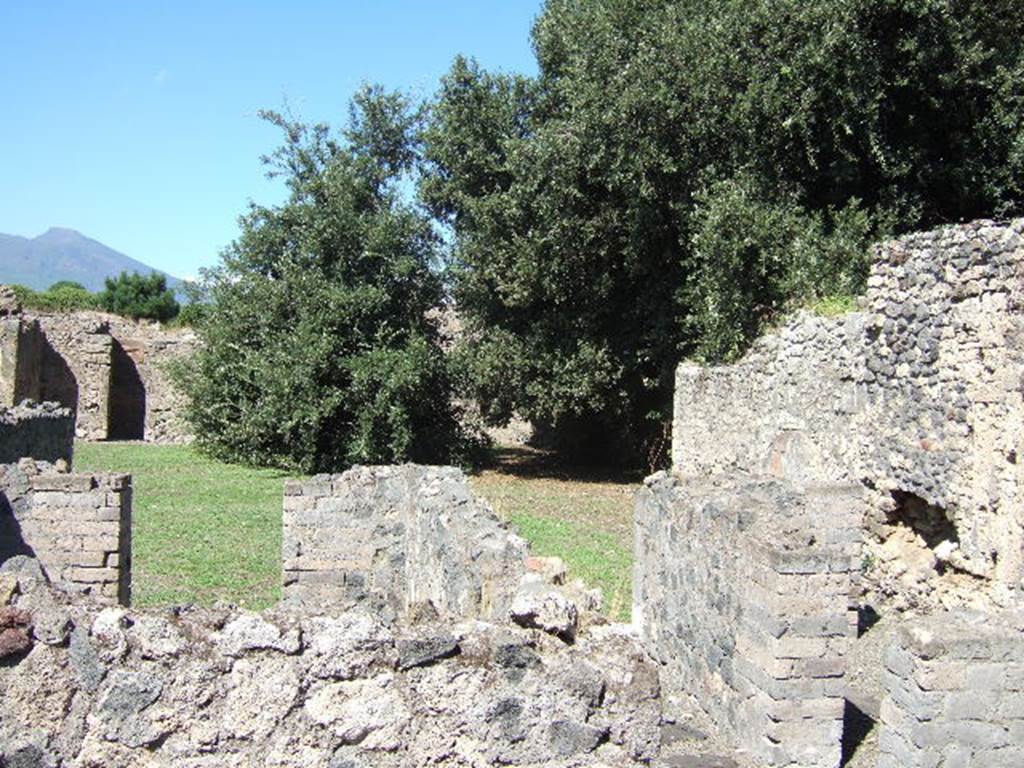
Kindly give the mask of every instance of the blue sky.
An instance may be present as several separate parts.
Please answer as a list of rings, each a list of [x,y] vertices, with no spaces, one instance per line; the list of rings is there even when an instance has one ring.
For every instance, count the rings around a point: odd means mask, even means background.
[[[0,232],[34,237],[53,225],[71,228],[176,276],[191,276],[216,262],[218,252],[238,234],[236,220],[249,200],[270,204],[282,198],[280,183],[266,181],[258,158],[278,146],[277,130],[256,118],[257,109],[289,106],[305,121],[341,124],[350,94],[365,80],[427,97],[458,52],[478,59],[486,68],[535,73],[528,32],[542,0],[397,0],[317,2],[139,2],[44,2],[0,2]]]

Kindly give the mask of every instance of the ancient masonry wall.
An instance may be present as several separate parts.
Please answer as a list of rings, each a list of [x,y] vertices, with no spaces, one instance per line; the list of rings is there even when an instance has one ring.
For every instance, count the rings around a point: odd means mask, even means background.
[[[283,595],[286,602],[343,608],[363,603],[397,617],[428,603],[444,615],[483,618],[505,618],[522,573],[527,544],[507,530],[490,508],[472,496],[462,472],[452,468],[406,465],[399,467],[357,467],[345,473],[286,484],[283,521]]]
[[[0,405],[18,405],[26,399],[57,402],[77,413],[76,435],[84,439],[135,439],[166,443],[188,442],[192,434],[183,417],[185,397],[172,382],[169,367],[195,350],[199,339],[191,330],[166,330],[159,325],[96,312],[45,314],[34,317],[25,316],[17,306],[5,306],[7,314],[0,315]]]
[[[46,340],[40,365],[42,393],[41,399],[56,401],[76,411],[76,436],[85,439],[106,439],[109,421],[112,342],[107,324],[96,316],[50,316],[41,325]]]
[[[639,495],[636,510],[636,556],[634,618],[648,651],[662,664],[662,681],[669,691],[684,693],[704,711],[734,745],[763,765],[831,768],[839,764],[844,702],[844,657],[850,636],[856,633],[855,615],[850,612],[851,575],[856,568],[860,499],[850,486],[798,490],[788,483],[737,476],[687,483],[662,473],[649,478]]]
[[[1006,225],[978,222],[910,236],[880,246],[862,311],[831,320],[802,313],[781,330],[765,337],[736,365],[709,368],[683,364],[677,373],[672,465],[682,475],[703,476],[727,469],[780,474],[806,482],[863,482],[877,491],[873,516],[866,522],[877,534],[903,498],[932,515],[935,530],[922,532],[931,547],[943,544],[941,567],[987,580],[996,600],[1006,603],[1005,590],[1017,588],[1024,574],[1024,463],[1019,458],[1024,447],[1024,312],[1024,219]],[[907,590],[915,579],[894,580],[888,592]],[[882,548],[875,559],[883,562],[892,554]]]
[[[91,594],[103,601],[129,603],[131,587],[131,483],[128,475],[108,474],[89,475],[69,473],[73,441],[71,412],[49,405],[0,410],[0,561],[19,554],[35,558],[51,581],[73,591]]]
[[[83,599],[70,604],[23,576],[6,589],[0,572],[0,615],[34,623],[36,642],[0,664],[0,765],[73,765],[85,768],[134,768],[141,765],[208,766],[274,766],[281,768],[405,768],[409,766],[547,766],[562,768],[649,766],[659,752],[660,705],[657,672],[632,638],[617,627],[598,628],[572,646],[528,630],[476,622],[395,626],[366,611],[258,614],[212,609],[148,612],[96,607]]]
[[[882,704],[878,768],[925,768],[929,766],[962,766],[966,768],[1017,768],[1024,764],[1024,612],[1018,609],[997,614],[943,613],[909,624],[896,633],[886,658],[886,696]]]
[[[0,405],[14,406],[26,399],[41,400],[40,366],[32,363],[41,359],[43,339],[37,322],[23,319],[17,315],[0,315]]]
[[[131,603],[131,481],[128,475],[85,475],[48,471],[28,476],[21,483],[13,477],[14,471],[9,471],[5,480],[8,488],[18,484],[27,491],[27,504],[12,504],[23,545],[36,557],[51,580],[77,592],[89,593],[107,602]]]
[[[71,412],[52,403],[37,406],[8,408],[0,407],[0,465],[17,463],[21,458],[29,458],[52,463],[62,460],[70,464],[72,458],[74,434],[74,418]]]
[[[131,320],[117,316],[109,316],[111,333],[120,349],[119,353],[130,373],[134,368],[145,397],[144,440],[161,443],[182,443],[192,440],[191,429],[183,417],[187,399],[171,380],[170,367],[176,362],[193,353],[200,343],[195,333],[188,329],[165,329],[155,323]]]

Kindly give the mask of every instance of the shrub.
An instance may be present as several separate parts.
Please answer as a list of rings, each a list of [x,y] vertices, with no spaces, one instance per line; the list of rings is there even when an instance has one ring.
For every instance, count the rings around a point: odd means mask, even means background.
[[[275,208],[253,205],[241,221],[242,236],[223,252],[220,266],[205,275],[203,286],[207,299],[198,331],[206,344],[177,374],[190,398],[188,413],[202,448],[219,457],[251,463],[277,465],[310,472],[336,470],[354,463],[445,462],[463,459],[469,446],[454,410],[448,369],[427,314],[442,298],[441,281],[429,266],[437,257],[438,242],[428,218],[400,197],[400,181],[414,159],[412,137],[419,119],[404,97],[367,87],[354,100],[350,127],[338,138],[325,126],[308,126],[273,112],[263,116],[285,133],[285,144],[264,162],[289,185],[290,199]]]
[[[167,322],[178,314],[180,307],[174,296],[173,291],[167,289],[165,276],[158,273],[145,274],[123,272],[116,278],[106,278],[105,283],[105,290],[98,295],[99,303],[106,311],[137,319],[143,318]]]

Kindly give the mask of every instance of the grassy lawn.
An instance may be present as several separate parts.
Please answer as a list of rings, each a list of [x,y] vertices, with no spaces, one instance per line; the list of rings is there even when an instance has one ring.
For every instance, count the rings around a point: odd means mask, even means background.
[[[590,586],[600,587],[604,593],[606,613],[616,620],[629,621],[632,596],[633,497],[641,478],[628,475],[606,475],[592,471],[560,466],[544,454],[526,448],[498,450],[494,466],[477,474],[472,480],[474,491],[488,500],[499,515],[509,520],[530,543],[534,554],[560,557],[567,563],[570,579],[580,577]]]
[[[274,604],[280,596],[281,519],[284,473],[230,465],[204,458],[187,447],[123,443],[77,443],[74,460],[75,471],[115,471],[133,474],[133,604],[144,606],[190,603],[210,604],[222,600],[257,609]]]
[[[188,447],[124,443],[80,443],[76,445],[75,466],[76,471],[119,471],[133,474],[133,602],[141,606],[228,601],[250,608],[271,606],[280,597],[281,508],[284,473],[225,464],[201,456]],[[604,591],[606,611],[614,618],[628,620],[631,600],[632,535],[632,499],[636,478],[602,477],[552,465],[545,455],[523,449],[498,451],[494,465],[471,478],[474,490],[487,499],[531,544],[535,554],[561,556],[570,569],[570,578],[578,577]]]

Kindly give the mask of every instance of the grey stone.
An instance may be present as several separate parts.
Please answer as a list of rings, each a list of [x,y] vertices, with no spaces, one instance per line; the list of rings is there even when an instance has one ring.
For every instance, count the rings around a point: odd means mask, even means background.
[[[562,757],[594,751],[608,736],[607,729],[597,728],[590,725],[559,720],[551,723],[548,730],[549,739],[555,754]]]
[[[459,644],[457,639],[449,635],[441,635],[432,637],[412,639],[401,639],[396,642],[398,657],[398,668],[404,670],[427,665],[449,658],[459,653]]]

